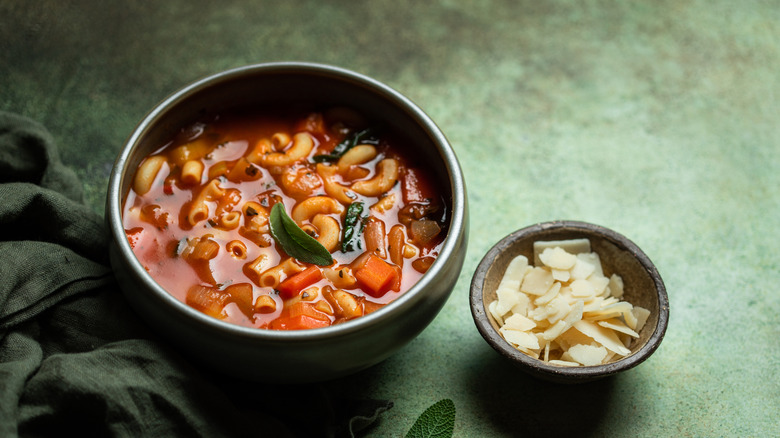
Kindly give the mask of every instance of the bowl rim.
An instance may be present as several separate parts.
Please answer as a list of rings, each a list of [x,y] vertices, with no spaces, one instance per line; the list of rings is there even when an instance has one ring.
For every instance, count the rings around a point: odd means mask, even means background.
[[[647,359],[659,346],[666,332],[669,316],[669,304],[665,285],[657,269],[648,256],[632,241],[618,232],[602,226],[587,222],[571,220],[557,220],[537,223],[517,230],[504,237],[491,247],[483,257],[475,270],[470,287],[470,306],[474,322],[479,332],[489,345],[503,356],[511,360],[528,372],[543,378],[560,381],[585,381],[614,374],[635,367]],[[490,323],[489,316],[484,305],[484,285],[488,271],[498,256],[516,241],[537,233],[550,230],[570,230],[574,232],[581,231],[597,235],[632,254],[651,277],[658,300],[659,308],[658,322],[654,331],[643,346],[632,354],[616,361],[605,364],[592,366],[566,367],[546,364],[521,352],[506,341]]]
[[[113,165],[108,184],[105,217],[108,227],[109,237],[135,276],[163,303],[179,316],[201,325],[207,329],[250,340],[259,340],[289,344],[308,343],[358,333],[385,319],[393,319],[394,315],[404,312],[424,297],[425,288],[446,269],[446,265],[455,255],[460,245],[459,241],[467,235],[467,200],[465,180],[454,150],[444,134],[431,118],[414,102],[386,84],[355,71],[332,65],[308,62],[285,61],[252,64],[221,71],[190,82],[166,97],[152,108],[141,120],[124,143]],[[125,176],[125,168],[139,142],[165,113],[191,96],[224,82],[286,73],[320,76],[358,86],[398,107],[425,132],[437,149],[449,178],[448,185],[451,191],[450,226],[437,258],[426,273],[408,290],[386,305],[372,313],[343,323],[321,328],[285,331],[253,328],[222,321],[199,312],[177,299],[163,288],[148,274],[134,254],[125,235],[122,223],[123,200],[122,183]]]

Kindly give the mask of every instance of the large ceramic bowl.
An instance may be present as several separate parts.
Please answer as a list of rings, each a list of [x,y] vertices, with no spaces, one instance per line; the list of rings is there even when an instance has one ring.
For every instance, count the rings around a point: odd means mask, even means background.
[[[110,258],[119,283],[131,306],[155,331],[169,340],[170,345],[210,367],[240,378],[278,383],[295,383],[327,380],[351,374],[384,360],[413,339],[434,319],[450,295],[463,265],[467,243],[467,200],[463,176],[455,155],[445,136],[428,116],[410,100],[382,83],[360,74],[331,66],[307,63],[271,63],[244,67],[222,72],[190,84],[162,101],[141,121],[123,147],[111,174],[107,196],[106,215],[111,241]],[[427,272],[412,288],[388,305],[368,315],[329,327],[294,331],[279,331],[248,328],[220,321],[197,311],[176,299],[154,281],[134,255],[122,226],[122,205],[130,187],[133,173],[142,159],[182,128],[207,113],[261,105],[267,107],[295,102],[349,106],[403,134],[414,144],[416,152],[423,155],[444,187],[451,206],[449,230],[438,257]]]

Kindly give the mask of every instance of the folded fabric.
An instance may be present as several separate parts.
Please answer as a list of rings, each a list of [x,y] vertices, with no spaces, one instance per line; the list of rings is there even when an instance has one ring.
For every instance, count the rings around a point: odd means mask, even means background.
[[[52,138],[41,125],[20,116],[0,112],[0,297],[0,436],[61,436],[72,432],[82,436],[185,436],[189,437],[250,436],[351,436],[374,423],[393,403],[379,400],[343,400],[328,392],[326,385],[291,386],[254,384],[217,375],[186,360],[148,330],[130,309],[120,293],[108,263],[106,235],[102,218],[83,203],[81,185],[74,172],[61,163]]]

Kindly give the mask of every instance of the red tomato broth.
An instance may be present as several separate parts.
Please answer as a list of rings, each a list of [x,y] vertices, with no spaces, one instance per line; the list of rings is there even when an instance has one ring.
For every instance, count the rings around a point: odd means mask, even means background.
[[[251,217],[241,213],[239,227],[231,230],[221,226],[216,213],[242,212],[247,202],[255,202],[267,213],[276,202],[282,202],[288,215],[298,203],[312,196],[327,196],[323,184],[318,185],[313,173],[322,180],[311,157],[328,153],[357,129],[340,120],[327,120],[327,113],[312,111],[274,111],[273,116],[266,112],[246,113],[227,113],[190,126],[149,156],[162,156],[167,159],[156,175],[149,191],[141,195],[131,189],[126,199],[123,214],[124,226],[134,252],[151,276],[174,297],[214,317],[233,323],[256,328],[289,329],[314,328],[343,322],[356,316],[345,317],[333,297],[338,290],[349,293],[359,305],[361,314],[367,314],[394,300],[414,285],[423,274],[414,268],[422,258],[435,258],[446,234],[448,209],[434,176],[397,136],[381,132],[375,146],[377,156],[334,176],[335,181],[344,185],[375,177],[377,163],[384,158],[394,158],[399,166],[398,181],[379,197],[353,193],[355,200],[364,203],[363,215],[372,217],[384,224],[386,246],[391,228],[402,221],[431,219],[442,229],[430,242],[414,245],[409,225],[405,225],[405,246],[416,247],[416,254],[403,256],[401,266],[394,265],[387,253],[382,259],[397,269],[399,277],[388,291],[361,290],[359,281],[349,287],[335,287],[323,272],[329,268],[352,267],[368,245],[362,232],[359,237],[359,248],[345,253],[338,247],[331,252],[335,264],[317,268],[324,274],[304,289],[316,292],[305,298],[303,291],[287,291],[283,294],[271,287],[259,285],[257,274],[247,268],[262,255],[265,271],[281,263],[289,257],[267,232],[246,232]],[[259,141],[283,132],[291,138],[303,130],[314,138],[314,147],[306,157],[286,166],[247,165],[246,159]],[[207,201],[209,218],[190,225],[188,216],[199,195],[215,177],[223,195]],[[240,299],[229,294],[230,286],[249,283],[252,289],[251,305],[265,294],[273,299],[276,308],[270,312],[253,311],[247,304],[246,287],[242,286]],[[199,184],[186,184],[181,181],[182,167],[187,160],[198,160],[204,165]],[[194,245],[203,240],[215,241],[219,249],[212,258],[212,251],[205,252],[209,259],[193,261]],[[383,196],[395,196],[395,202],[385,211],[370,209]],[[251,167],[241,179],[229,178],[230,172],[240,166]],[[345,212],[326,214],[337,220],[343,233],[344,217]],[[241,251],[229,251],[225,248],[231,240],[240,242]],[[297,262],[301,271],[315,265]],[[181,146],[197,144],[191,152]],[[279,277],[279,283],[295,275]],[[289,151],[289,145],[276,152]],[[287,176],[293,183],[281,181]]]

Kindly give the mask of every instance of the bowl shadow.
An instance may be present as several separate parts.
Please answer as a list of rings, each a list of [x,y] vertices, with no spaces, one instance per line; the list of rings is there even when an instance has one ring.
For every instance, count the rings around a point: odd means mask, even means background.
[[[498,436],[548,437],[553,436],[588,436],[594,433],[603,419],[617,382],[615,375],[589,382],[576,384],[556,383],[531,376],[492,350],[485,348],[474,354],[473,363],[478,364],[470,368],[466,384],[470,386],[473,397],[472,406],[478,410],[478,415],[491,425],[491,430]]]

